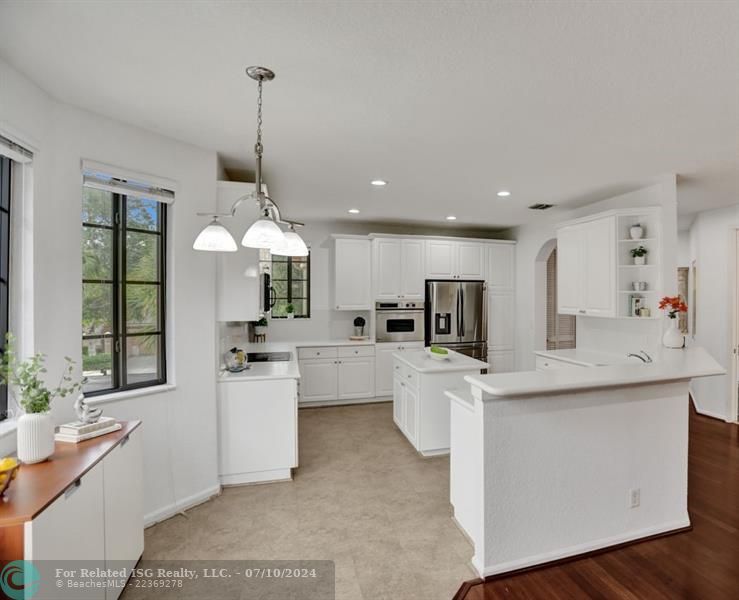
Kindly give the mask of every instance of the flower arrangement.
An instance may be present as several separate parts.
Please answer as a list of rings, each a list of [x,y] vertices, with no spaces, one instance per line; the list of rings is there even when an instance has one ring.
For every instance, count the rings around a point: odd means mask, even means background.
[[[679,313],[687,312],[688,308],[687,304],[678,296],[673,297],[665,296],[659,301],[659,310],[667,310],[667,316],[671,319],[676,319]]]
[[[62,398],[77,391],[81,390],[84,380],[74,381],[72,376],[74,371],[75,361],[65,356],[66,365],[58,385],[54,388],[47,388],[41,377],[48,371],[44,365],[46,358],[44,354],[37,353],[32,357],[22,361],[18,359],[15,349],[15,339],[12,333],[8,333],[6,337],[6,348],[0,360],[0,384],[16,387],[20,393],[18,400],[25,412],[31,414],[49,412],[51,401],[56,397]]]
[[[648,252],[648,250],[642,245],[641,245],[636,248],[631,249],[630,252],[632,256],[634,258],[646,256]]]

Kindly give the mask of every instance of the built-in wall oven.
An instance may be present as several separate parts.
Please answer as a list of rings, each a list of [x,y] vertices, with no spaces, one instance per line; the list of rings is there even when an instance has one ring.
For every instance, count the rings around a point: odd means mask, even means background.
[[[393,302],[376,302],[376,342],[399,342],[424,341],[424,303],[420,301],[416,302]]]

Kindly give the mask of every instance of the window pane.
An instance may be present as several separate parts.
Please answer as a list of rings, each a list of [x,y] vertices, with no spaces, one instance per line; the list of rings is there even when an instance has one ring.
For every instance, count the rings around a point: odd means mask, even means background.
[[[112,225],[113,201],[113,194],[110,192],[99,190],[87,187],[83,187],[82,218],[83,222],[105,225]]]
[[[271,283],[274,290],[275,290],[275,294],[277,298],[287,298],[288,295],[287,290],[287,281],[273,280]]]
[[[297,282],[293,281],[292,284],[292,299],[304,298],[308,297],[308,281],[301,281]]]
[[[285,309],[288,303],[286,299],[278,299],[273,307],[272,306],[271,315],[273,317],[285,317],[287,313]]]
[[[141,336],[129,337],[126,339],[127,381],[128,385],[157,380],[161,378],[158,362],[160,340],[160,336],[156,335],[149,336]]]
[[[272,266],[272,278],[277,279],[287,279],[288,274],[287,269],[287,262],[283,262],[273,261]]]
[[[292,266],[292,276],[293,280],[303,280],[308,278],[308,274],[307,263],[303,261],[298,262],[297,259],[293,259]]]
[[[142,285],[128,284],[126,287],[126,327],[128,333],[139,333],[155,331],[159,329],[159,285]]]
[[[113,275],[113,234],[112,230],[89,227],[83,227],[83,279],[112,279]]]
[[[143,199],[127,196],[126,199],[126,224],[128,228],[142,229],[154,231],[159,231],[160,227],[159,206],[159,202],[147,199]]]
[[[98,339],[82,340],[82,360],[83,376],[88,379],[83,389],[84,392],[93,392],[113,387],[113,365],[112,350],[113,338],[102,338]]]
[[[135,232],[126,232],[126,276],[128,281],[151,281],[155,282],[159,280],[159,236],[154,234],[141,233]]]
[[[0,282],[0,350],[4,349],[5,345],[5,335],[8,330],[8,307],[9,293],[8,286],[5,282]]]
[[[292,302],[295,308],[295,313],[294,313],[296,317],[304,317],[308,316],[307,311],[307,300],[297,299]]]
[[[108,335],[112,335],[113,329],[113,284],[99,284],[85,283],[83,286],[83,318],[82,322],[83,334]]]
[[[0,210],[0,279],[7,282],[9,277],[9,228],[10,222],[9,213]]]

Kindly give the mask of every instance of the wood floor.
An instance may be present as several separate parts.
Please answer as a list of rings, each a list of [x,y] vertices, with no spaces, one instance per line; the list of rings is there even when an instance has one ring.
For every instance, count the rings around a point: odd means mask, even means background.
[[[517,575],[484,582],[469,582],[461,587],[454,600],[527,599],[636,599],[643,600],[676,599],[739,600],[739,427],[698,415],[691,411],[689,459],[689,511],[693,527],[691,531],[637,544],[585,558]]]

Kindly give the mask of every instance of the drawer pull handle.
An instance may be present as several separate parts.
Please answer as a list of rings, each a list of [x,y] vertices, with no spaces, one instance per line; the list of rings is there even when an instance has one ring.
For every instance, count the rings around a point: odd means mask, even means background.
[[[81,486],[81,479],[78,479],[75,481],[69,486],[65,489],[64,494],[65,499],[68,498],[76,492]]]
[[[128,443],[130,438],[130,434],[128,434],[121,440],[120,445],[120,447],[122,447]]]

